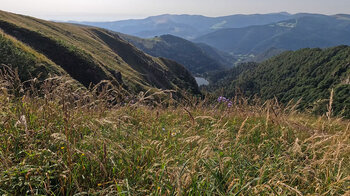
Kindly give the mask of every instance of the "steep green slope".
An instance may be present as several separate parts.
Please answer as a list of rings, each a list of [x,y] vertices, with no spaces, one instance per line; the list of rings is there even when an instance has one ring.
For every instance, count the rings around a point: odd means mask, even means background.
[[[237,88],[241,89],[248,96],[257,95],[264,99],[271,99],[275,97],[283,103],[287,103],[291,100],[297,101],[298,99],[302,99],[298,107],[302,109],[309,109],[318,113],[323,114],[328,110],[326,106],[329,102],[329,98],[331,93],[331,89],[334,89],[333,104],[333,108],[334,114],[340,114],[350,119],[350,47],[346,46],[338,46],[340,47],[331,48],[323,50],[319,49],[304,49],[293,52],[286,52],[278,56],[264,62],[254,68],[241,73],[239,76],[232,77],[228,80],[220,80],[210,87],[215,90],[220,87],[222,88],[217,91],[227,96],[234,96]]]
[[[133,92],[152,88],[171,89],[181,89],[188,90],[192,93],[199,93],[194,79],[186,69],[181,65],[171,61],[167,61],[147,55],[123,40],[120,37],[105,30],[97,28],[85,27],[68,24],[50,22],[37,19],[30,17],[18,15],[0,11],[0,29],[6,37],[12,37],[20,43],[44,58],[45,57],[52,65],[58,69],[63,70],[73,78],[86,86],[92,84],[96,84],[103,80],[111,80],[116,85],[121,84]],[[18,62],[9,62],[5,59],[0,59],[0,63],[9,64],[14,67],[23,66]],[[187,77],[177,74],[173,70],[175,68],[183,71]],[[178,77],[182,77],[183,82],[179,83]],[[9,46],[4,44],[1,48]],[[34,54],[33,58],[38,59]],[[7,57],[5,54],[3,58]]]
[[[168,58],[176,61],[182,64],[194,74],[201,74],[205,72],[224,69],[231,66],[228,59],[226,63],[223,59],[227,59],[229,57],[224,57],[220,53],[216,52],[217,58],[212,58],[216,56],[212,56],[196,44],[182,38],[170,35],[164,35],[157,37],[148,39],[144,39],[128,35],[123,34],[119,34],[121,37],[134,45],[138,48],[147,53],[153,56],[162,57]],[[210,51],[215,53],[215,48]]]
[[[294,19],[279,22],[272,24],[239,28],[224,29],[205,35],[194,40],[197,42],[203,42],[221,50],[238,54],[258,54],[272,48],[288,50],[295,50],[310,47],[319,47],[323,48],[327,47],[331,47],[343,44],[350,45],[350,22],[346,17],[332,16],[302,14]]]
[[[39,76],[42,78],[46,78],[50,72],[51,73],[56,75],[60,75],[66,73],[61,68],[41,54],[20,42],[14,38],[4,34],[1,30],[0,32],[0,57],[2,66],[5,65],[17,65],[18,72],[19,72],[22,80],[29,80],[33,76]]]

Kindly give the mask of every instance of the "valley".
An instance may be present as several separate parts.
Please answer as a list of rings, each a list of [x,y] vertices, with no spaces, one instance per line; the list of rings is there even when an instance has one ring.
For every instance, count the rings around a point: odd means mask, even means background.
[[[164,35],[148,39],[144,39],[136,37],[123,34],[119,34],[121,38],[126,40],[134,45],[146,53],[158,57],[163,57],[168,58],[177,62],[185,66],[192,74],[196,75],[200,75],[206,72],[210,71],[223,70],[232,67],[236,61],[233,56],[227,53],[223,52],[204,44],[199,44],[193,43],[189,41],[175,36],[169,35]]]
[[[262,14],[239,14],[213,17],[187,14],[164,14],[144,18],[107,22],[56,22],[0,10],[0,195],[350,195],[350,189],[350,137],[350,15],[344,14],[329,15],[304,13],[291,14],[286,12]],[[134,12],[142,4],[132,5]],[[125,1],[117,6],[128,5]],[[93,6],[98,9],[102,4]]]

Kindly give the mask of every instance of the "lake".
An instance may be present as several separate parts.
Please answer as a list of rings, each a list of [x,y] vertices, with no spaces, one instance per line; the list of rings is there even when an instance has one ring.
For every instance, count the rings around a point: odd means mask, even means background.
[[[205,85],[209,85],[209,80],[208,82],[205,78],[199,77],[195,77],[195,79],[199,87],[200,86]]]

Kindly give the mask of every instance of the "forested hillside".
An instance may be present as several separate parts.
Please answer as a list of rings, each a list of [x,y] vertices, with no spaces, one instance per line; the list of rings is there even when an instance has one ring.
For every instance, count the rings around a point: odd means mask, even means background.
[[[327,106],[332,90],[334,93],[332,99],[332,107],[334,114],[350,117],[350,47],[346,46],[340,46],[327,49],[303,49],[293,52],[286,52],[269,60],[265,61],[250,69],[248,69],[237,75],[234,68],[225,75],[210,76],[215,79],[213,84],[208,88],[226,96],[233,97],[239,88],[247,96],[257,95],[263,99],[271,99],[276,98],[286,105],[290,101],[297,102],[300,98],[299,108],[313,111],[319,114],[325,114],[327,110]]]

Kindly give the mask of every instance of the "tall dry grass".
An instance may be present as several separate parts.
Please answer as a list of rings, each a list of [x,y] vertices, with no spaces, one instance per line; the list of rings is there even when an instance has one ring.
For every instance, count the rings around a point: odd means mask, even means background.
[[[335,118],[331,116],[317,117],[295,111],[296,106],[292,103],[282,107],[275,99],[264,102],[256,98],[251,100],[238,97],[232,99],[232,106],[228,108],[226,103],[213,103],[207,100],[202,101],[189,97],[183,103],[172,99],[171,92],[146,92],[135,96],[129,95],[121,89],[112,88],[106,80],[98,86],[87,89],[78,86],[70,78],[53,77],[43,81],[34,80],[21,82],[15,72],[5,68],[0,75],[0,193],[12,195],[161,195],[333,195],[350,194],[350,121]]]

